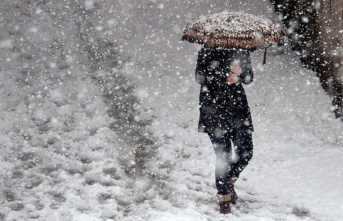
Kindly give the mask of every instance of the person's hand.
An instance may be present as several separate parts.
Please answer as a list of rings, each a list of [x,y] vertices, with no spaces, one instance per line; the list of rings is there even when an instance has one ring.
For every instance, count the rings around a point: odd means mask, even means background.
[[[237,83],[239,78],[239,75],[235,73],[230,73],[228,77],[227,78],[225,83],[229,84],[229,85]]]
[[[227,78],[225,83],[229,84],[233,84],[237,83],[239,79],[239,75],[242,73],[242,69],[239,63],[239,60],[235,60],[231,62],[230,67],[231,72],[230,73],[228,77]]]
[[[232,73],[238,75],[240,75],[242,73],[242,69],[240,65],[240,61],[235,59],[235,60],[232,61],[230,65],[231,74]]]

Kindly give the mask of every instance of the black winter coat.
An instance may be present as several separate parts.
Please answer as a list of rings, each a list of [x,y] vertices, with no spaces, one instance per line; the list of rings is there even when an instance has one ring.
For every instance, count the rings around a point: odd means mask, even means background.
[[[214,133],[231,132],[236,129],[241,130],[248,130],[252,133],[254,130],[250,110],[244,89],[241,83],[248,84],[252,82],[253,78],[253,74],[249,51],[245,50],[221,49],[213,49],[206,47],[199,50],[195,75],[195,79],[197,83],[201,84],[199,100],[200,110],[200,114],[198,128],[199,132],[209,133],[216,132]],[[225,83],[227,77],[230,72],[230,64],[233,59],[239,59],[243,71],[239,78],[239,82],[235,84],[229,85]]]

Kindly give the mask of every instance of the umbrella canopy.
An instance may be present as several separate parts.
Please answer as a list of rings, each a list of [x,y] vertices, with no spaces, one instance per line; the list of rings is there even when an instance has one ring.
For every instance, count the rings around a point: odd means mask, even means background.
[[[204,44],[212,48],[216,48],[220,47],[227,48],[242,48],[247,49],[266,48],[274,44],[281,44],[284,33],[281,29],[277,28],[274,22],[268,19],[240,12],[230,12],[224,11],[224,12],[208,15],[199,16],[189,23],[188,23],[183,32],[182,40]]]

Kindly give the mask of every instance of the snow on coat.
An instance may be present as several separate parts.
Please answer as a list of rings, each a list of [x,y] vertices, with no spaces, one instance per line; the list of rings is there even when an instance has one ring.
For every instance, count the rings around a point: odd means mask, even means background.
[[[253,78],[253,74],[249,51],[245,50],[215,49],[205,47],[198,51],[197,67],[196,65],[195,78],[196,82],[201,85],[199,98],[200,112],[198,131],[206,133],[213,132],[229,132],[235,129],[242,129],[254,131],[250,110],[244,89],[241,83],[248,84],[252,82]],[[235,59],[239,60],[243,71],[239,78],[238,83],[231,85],[225,83],[227,77],[230,72],[229,67],[231,63]]]

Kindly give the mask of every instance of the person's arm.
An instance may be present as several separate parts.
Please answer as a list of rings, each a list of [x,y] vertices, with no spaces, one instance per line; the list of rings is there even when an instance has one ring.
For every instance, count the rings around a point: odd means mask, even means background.
[[[240,83],[249,84],[253,81],[253,73],[252,66],[251,62],[250,55],[249,51],[243,51],[239,53],[240,64],[242,68],[242,72],[239,76],[239,81]]]
[[[206,84],[207,82],[207,74],[209,67],[209,61],[208,63],[209,58],[206,56],[209,56],[209,49],[201,48],[203,49],[199,50],[198,55],[196,67],[195,74],[195,81],[199,84]]]

